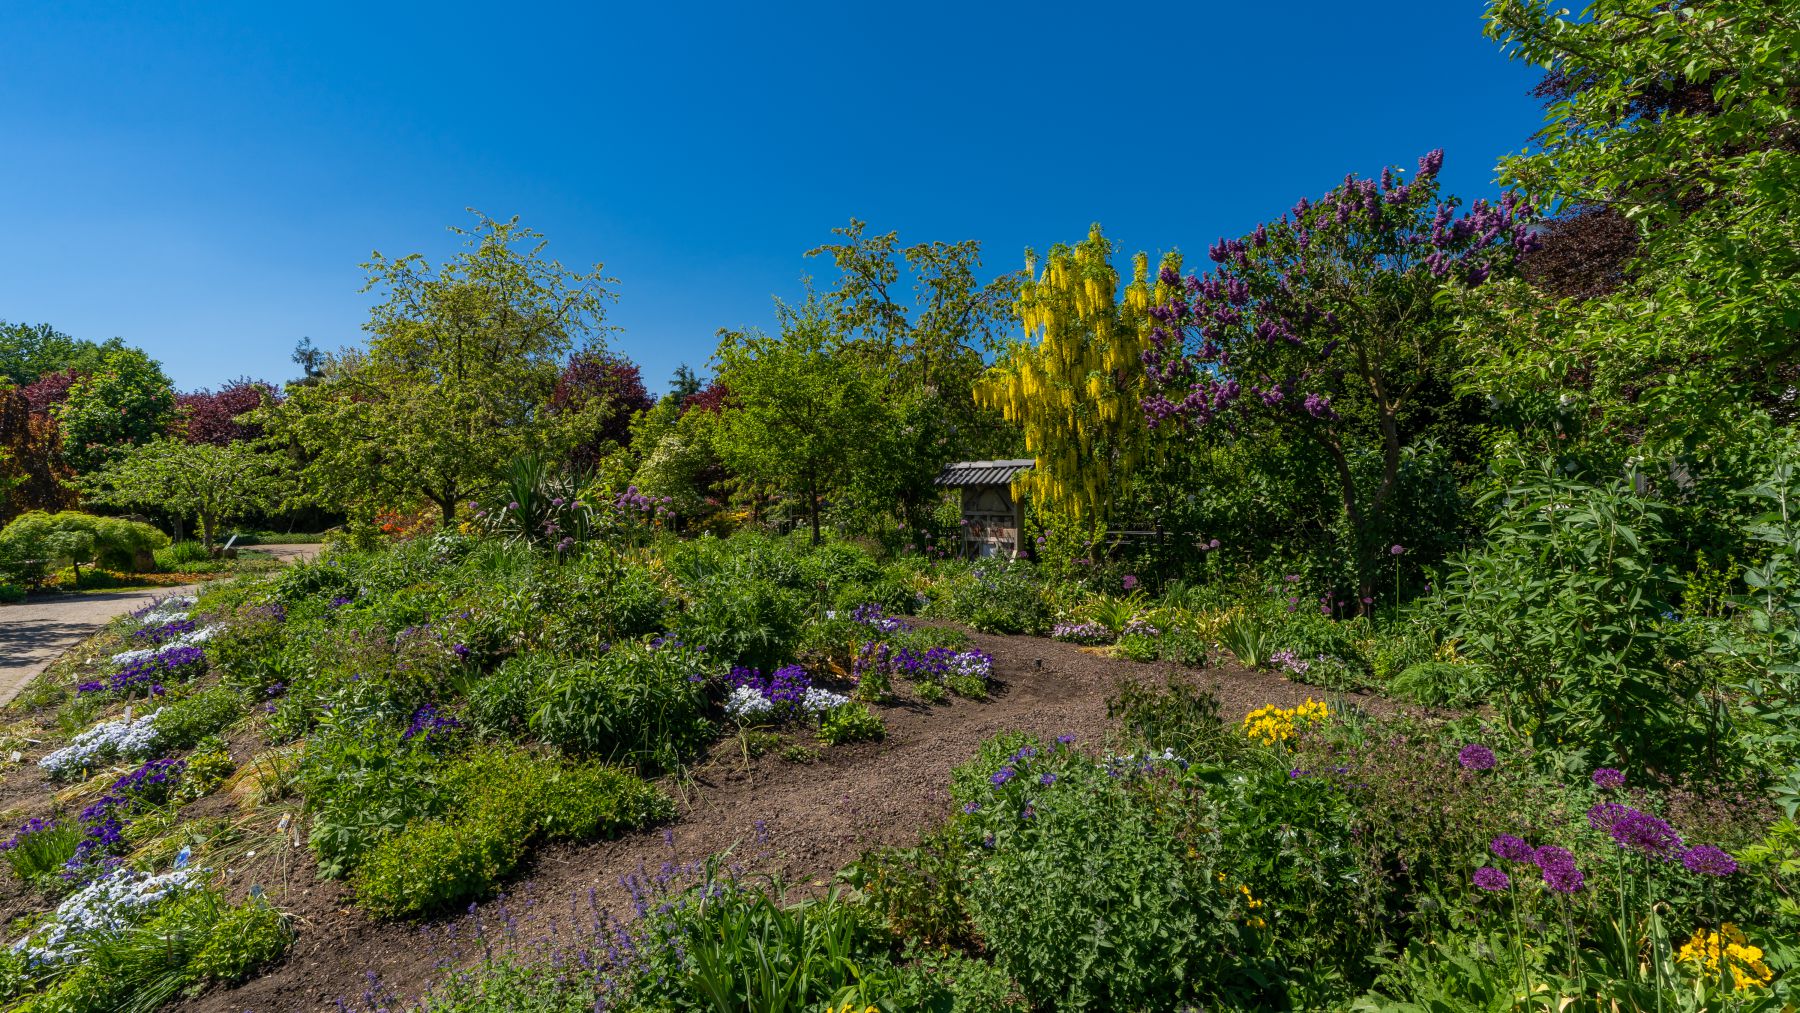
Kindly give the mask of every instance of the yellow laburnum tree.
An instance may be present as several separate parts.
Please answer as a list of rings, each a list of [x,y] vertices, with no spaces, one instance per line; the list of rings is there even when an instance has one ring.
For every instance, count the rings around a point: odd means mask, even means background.
[[[1020,489],[1033,497],[1038,509],[1098,527],[1134,470],[1148,455],[1150,434],[1138,402],[1143,379],[1142,353],[1148,347],[1149,309],[1163,298],[1162,283],[1149,280],[1147,255],[1140,253],[1134,259],[1133,279],[1120,293],[1120,275],[1111,262],[1114,248],[1096,223],[1083,243],[1052,247],[1040,273],[1035,253],[1026,251],[1026,276],[1013,307],[1026,332],[1024,340],[1010,346],[976,384],[975,400],[1022,428],[1027,450],[1037,465],[1016,480]],[[1179,270],[1179,257],[1166,255],[1163,266]]]

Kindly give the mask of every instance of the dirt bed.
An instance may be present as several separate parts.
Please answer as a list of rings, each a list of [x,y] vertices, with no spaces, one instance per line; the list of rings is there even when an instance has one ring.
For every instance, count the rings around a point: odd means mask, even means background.
[[[272,900],[298,915],[300,936],[281,965],[237,989],[205,995],[177,1009],[226,1013],[337,1010],[340,996],[354,1009],[365,1009],[365,994],[414,997],[447,967],[480,955],[475,928],[513,939],[515,945],[554,947],[556,932],[601,910],[627,916],[631,906],[622,878],[730,849],[800,887],[819,886],[871,845],[910,843],[947,813],[949,772],[998,731],[1023,730],[1047,737],[1069,733],[1092,749],[1107,736],[1106,699],[1121,676],[1166,678],[1173,666],[1130,663],[1038,637],[973,635],[975,645],[993,654],[999,691],[984,703],[959,700],[943,705],[903,704],[880,708],[889,732],[882,742],[826,750],[816,763],[793,763],[770,753],[746,762],[735,738],[720,742],[689,783],[670,787],[680,801],[676,823],[607,842],[545,849],[507,895],[451,917],[423,923],[375,923],[354,909],[348,891],[338,883],[307,882],[304,852],[283,857],[293,889],[270,888]],[[1323,692],[1270,674],[1225,667],[1190,673],[1216,688],[1225,717],[1232,720],[1269,702],[1289,706]],[[1366,709],[1385,712],[1391,706],[1377,698],[1357,698]],[[283,879],[272,865],[264,882]]]

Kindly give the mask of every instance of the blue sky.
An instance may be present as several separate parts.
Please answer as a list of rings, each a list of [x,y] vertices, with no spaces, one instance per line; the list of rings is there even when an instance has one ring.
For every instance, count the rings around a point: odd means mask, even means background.
[[[1508,62],[1481,33],[1480,3],[1446,0],[1396,7],[1314,2],[1154,5],[857,4],[823,4],[197,4],[8,4],[0,12],[8,58],[0,63],[0,183],[11,233],[0,249],[0,320],[49,323],[81,338],[123,337],[161,358],[180,388],[212,386],[237,375],[291,378],[290,350],[303,335],[328,348],[359,341],[372,297],[359,291],[368,253],[444,255],[469,206],[537,228],[566,265],[602,261],[619,282],[614,346],[638,359],[653,390],[683,361],[703,366],[720,326],[768,325],[771,295],[796,296],[803,276],[829,270],[801,255],[854,215],[907,241],[979,239],[993,271],[1016,267],[1024,247],[1078,240],[1096,219],[1125,250],[1181,248],[1196,257],[1219,235],[1240,233],[1340,180],[1444,146],[1448,189],[1468,195],[1490,194],[1495,157],[1521,148],[1542,119],[1531,68]]]

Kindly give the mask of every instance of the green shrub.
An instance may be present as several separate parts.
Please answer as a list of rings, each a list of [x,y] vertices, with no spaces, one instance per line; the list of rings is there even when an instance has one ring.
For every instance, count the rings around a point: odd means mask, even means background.
[[[763,568],[745,560],[731,560],[727,566],[686,587],[689,598],[686,609],[673,620],[673,631],[684,642],[705,647],[718,659],[770,671],[794,656],[809,609],[809,597],[802,591],[765,578]]]
[[[885,735],[885,726],[880,717],[869,710],[865,704],[853,701],[839,706],[824,714],[820,721],[819,739],[829,745],[839,745],[856,742],[881,740]]]
[[[190,980],[234,984],[244,982],[255,972],[276,960],[285,950],[292,938],[292,932],[287,918],[264,898],[258,896],[239,906],[229,908],[214,922],[208,938],[187,967]]]
[[[659,906],[638,949],[644,964],[630,989],[635,1009],[692,1009],[765,1013],[789,1013],[854,1000],[857,1008],[877,998],[891,976],[890,939],[856,906],[834,895],[790,906],[780,899],[720,877],[712,868],[703,883]]]
[[[1389,692],[1426,706],[1460,706],[1472,703],[1479,697],[1478,687],[1482,681],[1477,670],[1471,665],[1427,661],[1408,666],[1391,680],[1387,688]]]
[[[954,564],[945,567],[943,576],[933,590],[933,596],[926,610],[926,614],[961,621],[982,632],[1012,634],[1040,632],[1047,627],[1050,616],[1035,570],[1028,561],[983,560],[973,564]]]
[[[1219,630],[1219,644],[1232,655],[1239,664],[1252,669],[1263,667],[1268,663],[1270,655],[1275,649],[1271,632],[1260,619],[1246,610],[1232,615]]]
[[[671,645],[650,648],[624,644],[596,658],[568,661],[556,666],[536,687],[531,699],[530,729],[542,739],[562,748],[609,760],[669,768],[700,752],[712,740],[713,728],[704,715],[707,704],[703,679],[707,664],[704,654]]]
[[[1240,751],[1244,738],[1240,732],[1222,723],[1218,699],[1212,692],[1187,679],[1173,676],[1163,686],[1147,680],[1122,680],[1106,703],[1108,720],[1116,721],[1127,740],[1141,751],[1154,754],[1168,750],[1193,762],[1228,757]]]
[[[1160,652],[1160,637],[1141,633],[1127,633],[1119,638],[1116,643],[1116,650],[1119,655],[1133,661],[1146,662],[1157,660]]]
[[[1271,652],[1288,651],[1309,666],[1301,681],[1334,689],[1346,690],[1368,687],[1372,680],[1371,668],[1357,642],[1355,634],[1362,625],[1336,621],[1315,611],[1281,613],[1267,637]]]
[[[574,972],[566,967],[548,967],[526,963],[515,957],[499,956],[468,972],[449,975],[427,995],[427,1008],[434,1013],[591,1013],[595,1008],[596,983],[587,972]]]
[[[1030,1009],[1016,982],[994,965],[958,951],[915,947],[907,952],[908,963],[884,998],[888,1006],[897,1010],[929,1010],[947,1013],[1002,1013]]]
[[[359,901],[378,916],[395,917],[429,912],[488,895],[527,858],[538,839],[592,840],[671,817],[674,809],[666,797],[629,772],[592,764],[559,764],[516,749],[483,749],[454,764],[443,776],[443,815],[417,820],[372,846],[352,877]]]
[[[11,845],[3,853],[6,861],[20,882],[33,883],[64,870],[64,865],[73,855],[84,834],[81,824],[71,818],[59,821],[31,820],[11,840]]]
[[[975,762],[958,771],[959,801],[972,805],[963,831],[972,851],[979,856],[979,871],[963,880],[968,912],[999,967],[1016,979],[1035,1007],[1063,1010],[1169,1009],[1194,996],[1197,987],[1219,980],[1239,947],[1231,894],[1217,887],[1204,840],[1178,833],[1185,821],[1179,791],[1166,779],[1120,775],[1067,749],[1027,741],[1025,751]]]
[[[342,728],[309,740],[300,768],[299,786],[313,818],[308,840],[323,876],[334,879],[353,870],[370,850],[419,819],[438,813],[447,802],[441,788],[443,773],[434,757],[422,748],[399,741],[399,737],[384,726]]]
[[[210,562],[213,558],[202,543],[192,540],[179,542],[155,551],[155,558],[158,570],[166,572],[181,571],[187,564]]]
[[[243,712],[243,702],[237,693],[228,687],[219,686],[208,689],[169,704],[161,709],[153,722],[159,747],[166,750],[178,750],[192,747],[205,738],[218,732],[235,721]]]
[[[26,588],[20,584],[8,582],[0,578],[0,604],[14,604],[25,601],[27,594]]]

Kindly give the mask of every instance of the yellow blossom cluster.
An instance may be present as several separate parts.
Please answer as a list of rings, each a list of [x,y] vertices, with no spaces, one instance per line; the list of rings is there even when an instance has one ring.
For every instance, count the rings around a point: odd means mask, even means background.
[[[1119,296],[1119,272],[1111,265],[1112,245],[1095,225],[1083,244],[1053,247],[1040,273],[1034,254],[1027,253],[1027,277],[1013,306],[1027,339],[1011,348],[975,387],[976,401],[1022,429],[1026,448],[1037,466],[1015,480],[1023,490],[1057,513],[1083,521],[1099,520],[1147,452],[1148,436],[1138,399],[1143,379],[1142,355],[1148,347],[1151,304],[1165,295],[1161,282],[1150,279],[1148,257],[1141,253],[1134,259],[1134,277]],[[1179,267],[1179,260],[1165,259],[1167,266]]]
[[[1244,720],[1244,729],[1247,736],[1261,741],[1262,745],[1272,745],[1294,739],[1301,731],[1326,721],[1330,715],[1328,705],[1308,698],[1304,703],[1293,708],[1283,709],[1270,704],[1251,712]]]
[[[1676,954],[1678,962],[1707,977],[1718,977],[1722,957],[1728,964],[1737,990],[1767,985],[1774,974],[1763,960],[1764,950],[1750,944],[1741,931],[1732,923],[1723,923],[1717,933],[1701,928],[1696,930],[1692,937]]]

